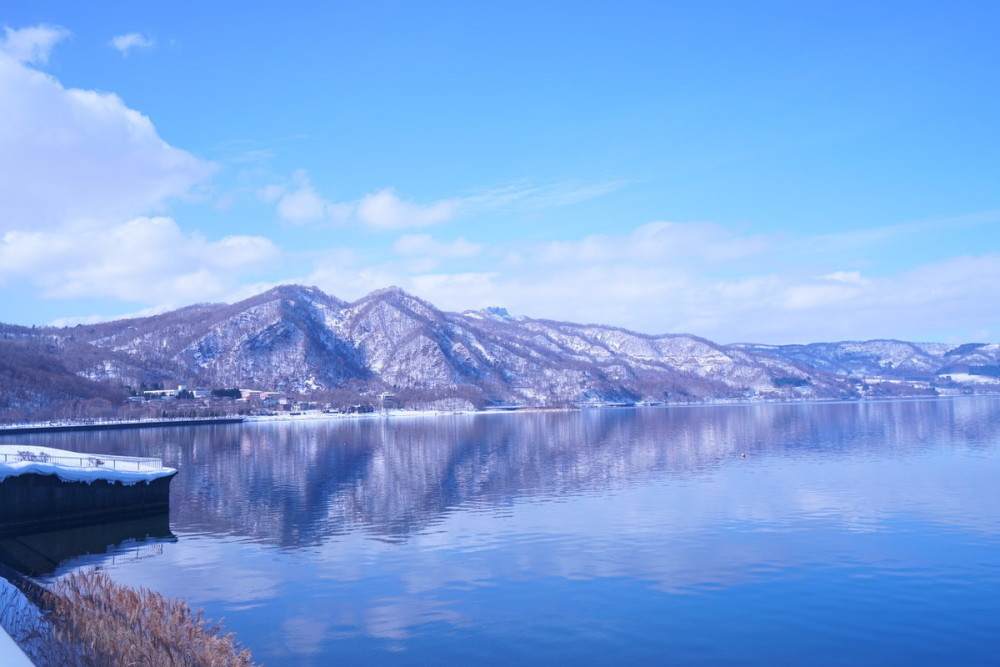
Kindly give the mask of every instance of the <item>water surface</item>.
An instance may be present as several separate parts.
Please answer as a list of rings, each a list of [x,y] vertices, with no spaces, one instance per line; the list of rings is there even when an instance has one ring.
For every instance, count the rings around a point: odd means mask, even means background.
[[[637,409],[254,424],[1,437],[0,443],[24,442],[84,451],[160,457],[181,471],[173,482],[169,530],[130,525],[115,532],[108,551],[89,542],[74,553],[62,548],[47,577],[98,564],[119,581],[182,597],[218,618],[266,665],[396,664],[711,663],[845,664],[994,663],[1000,623],[1000,398],[954,400]]]

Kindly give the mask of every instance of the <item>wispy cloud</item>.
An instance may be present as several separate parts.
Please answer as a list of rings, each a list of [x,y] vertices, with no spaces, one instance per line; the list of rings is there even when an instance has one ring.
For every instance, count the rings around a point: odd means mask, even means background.
[[[127,57],[131,51],[136,49],[145,50],[152,49],[155,45],[155,40],[140,33],[134,32],[113,37],[109,42],[109,46],[119,51],[123,57]]]
[[[624,186],[622,181],[592,184],[570,182],[536,185],[521,182],[423,203],[403,198],[394,188],[385,188],[351,201],[337,202],[323,196],[312,183],[303,169],[294,173],[289,183],[270,185],[260,190],[259,195],[263,201],[275,204],[279,219],[289,224],[335,224],[358,223],[372,230],[392,231],[431,227],[452,221],[457,218],[498,211],[538,210],[570,205],[595,198]]]
[[[515,182],[499,187],[475,191],[461,198],[463,209],[471,211],[520,210],[539,210],[570,205],[593,199],[620,189],[629,183],[618,180],[599,183],[585,183],[574,181],[568,181],[538,185],[523,181]]]
[[[953,233],[959,230],[1000,223],[1000,210],[989,210],[966,215],[915,221],[870,227],[856,230],[809,236],[789,241],[789,247],[797,252],[812,252],[827,253],[834,250],[845,250],[869,248],[909,237],[925,235],[932,233]]]

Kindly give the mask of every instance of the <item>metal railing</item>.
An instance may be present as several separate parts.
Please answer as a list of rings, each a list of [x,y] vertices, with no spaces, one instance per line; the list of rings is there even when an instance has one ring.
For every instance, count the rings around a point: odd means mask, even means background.
[[[25,450],[14,453],[0,453],[0,463],[13,463],[30,462],[77,468],[98,468],[127,471],[154,471],[162,469],[162,460],[154,458],[86,454],[72,455],[51,455],[45,452],[34,452],[30,450]]]

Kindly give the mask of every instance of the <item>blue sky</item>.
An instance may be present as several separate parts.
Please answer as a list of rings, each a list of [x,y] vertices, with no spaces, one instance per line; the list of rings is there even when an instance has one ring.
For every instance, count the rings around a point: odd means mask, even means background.
[[[689,332],[720,341],[796,342],[885,337],[938,341],[995,340],[1000,332],[1000,167],[1000,92],[996,71],[1000,6],[993,2],[660,2],[567,2],[287,3],[269,7],[232,3],[7,3],[0,17],[0,321],[23,324],[73,323],[155,312],[196,302],[236,300],[283,282],[313,284],[348,301],[393,283],[450,311],[498,305],[530,316],[614,324],[649,333]]]

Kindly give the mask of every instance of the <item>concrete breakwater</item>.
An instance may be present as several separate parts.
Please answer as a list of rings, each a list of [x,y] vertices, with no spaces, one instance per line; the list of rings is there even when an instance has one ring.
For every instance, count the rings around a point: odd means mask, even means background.
[[[0,436],[5,435],[40,433],[50,433],[74,431],[92,431],[185,426],[217,424],[235,424],[244,422],[243,417],[228,417],[226,418],[182,419],[150,420],[138,421],[54,424],[35,424],[19,426],[0,426]]]
[[[27,474],[0,480],[0,536],[72,527],[111,520],[166,512],[169,507],[169,485],[173,475],[131,485],[105,480],[67,482],[53,475]]]
[[[0,445],[0,536],[59,529],[166,512],[169,506],[169,484],[177,471],[166,467],[157,459],[95,455],[47,448]]]

